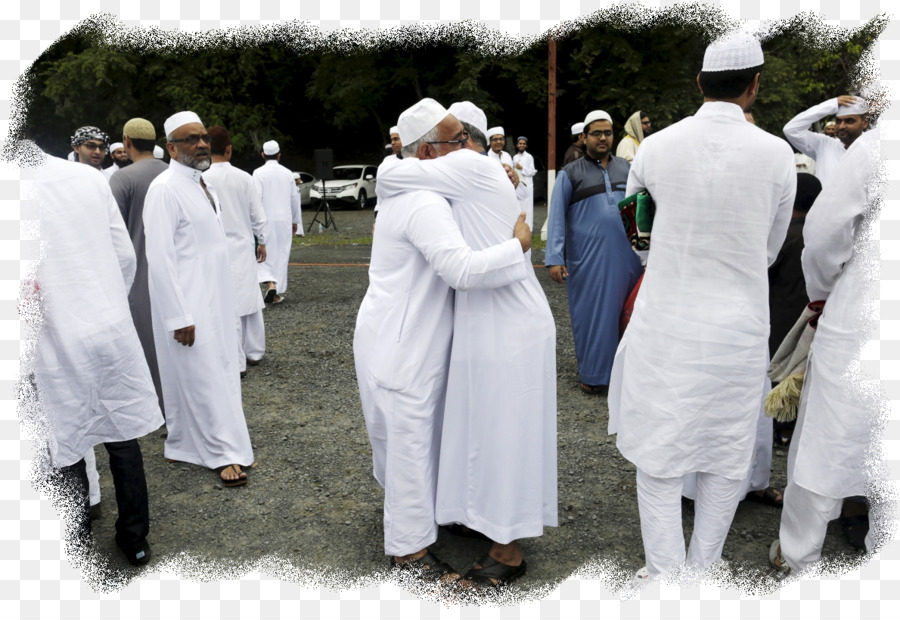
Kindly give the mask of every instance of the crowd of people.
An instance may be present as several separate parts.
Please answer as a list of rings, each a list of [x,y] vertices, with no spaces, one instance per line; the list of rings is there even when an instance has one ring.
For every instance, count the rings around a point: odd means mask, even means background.
[[[630,115],[614,156],[616,128],[610,113],[594,109],[579,123],[550,197],[545,262],[551,280],[566,285],[581,391],[608,397],[610,430],[622,455],[636,466],[637,497],[646,566],[635,575],[638,583],[688,569],[702,572],[718,563],[738,502],[745,498],[783,507],[780,538],[770,546],[770,562],[780,572],[801,571],[819,558],[828,522],[843,514],[857,547],[872,550],[865,505],[866,411],[846,380],[862,330],[857,315],[867,280],[854,244],[872,197],[874,122],[863,98],[840,96],[795,117],[783,129],[792,146],[815,162],[816,176],[801,172],[789,143],[754,126],[749,111],[758,94],[764,57],[757,38],[733,34],[708,46],[697,82],[705,102],[694,115],[654,133],[645,110]],[[556,326],[531,260],[534,162],[525,136],[517,137],[515,157],[505,150],[506,132],[470,101],[445,106],[426,97],[400,114],[377,175],[378,216],[374,227],[368,287],[357,318],[353,347],[362,411],[372,448],[374,477],[384,489],[384,549],[393,567],[449,587],[494,588],[522,576],[528,567],[517,542],[557,525]],[[157,129],[142,117],[127,121],[119,144],[95,127],[80,127],[71,138],[75,164],[47,156],[38,183],[44,253],[36,285],[45,313],[33,377],[52,427],[51,458],[79,493],[79,536],[90,530],[93,446],[105,444],[117,496],[116,542],[132,564],[149,561],[147,493],[138,438],[166,424],[165,458],[217,470],[224,486],[243,486],[254,457],[242,406],[241,377],[265,355],[264,309],[284,300],[291,241],[300,223],[300,197],[275,140],[262,144],[263,164],[251,175],[231,165],[231,140],[227,128],[207,125],[192,111],[170,115],[162,127],[169,164],[155,157]],[[797,318],[811,308],[816,316],[795,429],[775,429],[790,446],[787,489],[769,486],[774,428],[763,404],[771,385],[766,367]],[[491,541],[490,551],[463,573],[429,551],[441,528]],[[638,253],[623,230],[620,203],[643,191],[655,203],[650,250]],[[683,496],[696,502],[693,534],[686,548],[681,515]],[[808,128],[834,115],[834,137]],[[116,163],[100,175],[107,148]],[[73,193],[83,197],[75,210],[67,199]],[[633,299],[627,328],[621,316]]]

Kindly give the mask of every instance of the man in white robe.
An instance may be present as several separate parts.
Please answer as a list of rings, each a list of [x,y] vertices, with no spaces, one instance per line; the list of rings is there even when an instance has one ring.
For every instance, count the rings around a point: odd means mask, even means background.
[[[230,164],[232,149],[230,135],[224,127],[210,126],[212,165],[203,174],[203,179],[216,188],[222,211],[222,220],[228,243],[236,308],[240,321],[240,330],[238,362],[242,376],[246,371],[247,365],[257,365],[265,354],[265,330],[262,312],[265,306],[257,280],[257,264],[266,261],[266,240],[267,222],[256,185],[251,175]],[[254,252],[254,234],[258,244]]]
[[[509,153],[504,150],[506,144],[505,131],[502,126],[488,128],[486,136],[489,141],[490,149],[487,156],[511,167],[513,166],[513,160]]]
[[[453,333],[441,445],[436,502],[436,519],[439,524],[460,523],[494,541],[490,554],[476,563],[479,568],[497,561],[506,581],[525,572],[526,566],[516,539],[542,535],[544,526],[557,526],[556,441],[556,336],[554,320],[545,296],[532,268],[525,279],[497,288],[456,292]],[[379,196],[391,197],[413,186],[434,191],[450,201],[453,216],[466,242],[473,250],[483,250],[509,239],[520,210],[510,181],[500,168],[484,156],[484,149],[470,136],[486,129],[477,127],[478,119],[465,116],[470,108],[463,102],[450,106],[470,134],[467,147],[440,157],[411,158],[379,175]],[[510,428],[516,428],[515,442],[508,441]],[[479,572],[477,568],[465,577],[472,580]]]
[[[795,148],[805,155],[815,160],[815,174],[823,183],[840,169],[841,161],[847,149],[868,127],[865,104],[855,96],[843,95],[819,104],[795,116],[783,128],[784,135]],[[836,115],[835,130],[835,137],[809,130],[810,125],[830,115]]]
[[[534,185],[533,181],[536,174],[533,156],[527,152],[528,142],[526,136],[519,136],[516,143],[517,153],[513,157],[514,167],[520,179],[520,184],[522,188],[522,194],[519,199],[519,206],[522,211],[526,213],[526,223],[533,229]]]
[[[108,181],[115,172],[129,165],[129,159],[127,150],[122,142],[116,142],[109,146],[109,152],[110,156],[113,161],[112,165],[102,171]]]
[[[87,478],[83,456],[102,442],[108,451],[119,516],[116,522],[116,542],[132,565],[144,564],[150,559],[148,498],[141,451],[136,439],[157,429],[164,423],[148,368],[129,310],[128,295],[135,273],[135,253],[118,208],[104,177],[84,166],[47,156],[36,185],[41,217],[42,261],[37,275],[44,321],[36,349],[34,375],[42,408],[51,423],[50,452],[52,466],[60,467],[84,498],[83,513],[75,515],[80,535],[87,535],[90,527],[87,511]]]
[[[146,195],[143,215],[154,332],[165,405],[168,434],[165,445],[165,455],[168,459],[196,464],[212,469],[221,468],[220,477],[227,487],[246,483],[247,475],[241,468],[255,462],[242,406],[238,362],[238,318],[235,307],[227,242],[214,189],[203,181],[201,172],[210,166],[209,137],[199,117],[194,112],[179,112],[165,121],[166,147],[171,159],[168,170],[155,178]]]
[[[300,197],[295,185],[291,171],[280,164],[280,147],[276,141],[272,140],[264,143],[262,156],[265,161],[264,165],[254,170],[253,175],[264,208],[267,221],[267,260],[258,264],[258,281],[267,285],[265,296],[265,303],[281,303],[287,288],[288,265],[293,235],[298,232],[301,222]]]
[[[515,229],[516,238],[477,253],[468,247],[460,234],[447,201],[435,194],[411,189],[391,198],[379,197],[380,213],[374,233],[369,287],[360,308],[354,339],[354,354],[362,404],[373,453],[374,478],[385,488],[384,520],[386,554],[392,556],[392,564],[422,568],[430,578],[452,577],[455,572],[426,549],[436,540],[435,501],[441,433],[453,323],[453,290],[498,287],[526,278],[530,269],[521,256],[530,245],[530,233],[521,217]],[[459,149],[465,138],[463,126],[434,100],[425,99],[402,114],[398,123],[404,146],[404,159]]]
[[[646,188],[657,204],[648,267],[629,324],[615,357],[609,391],[610,433],[618,433],[617,446],[624,457],[637,466],[637,490],[647,576],[656,577],[686,563],[693,569],[705,569],[719,560],[744,479],[749,470],[768,360],[767,266],[776,259],[789,223],[796,185],[792,153],[787,144],[747,122],[743,113],[755,101],[764,54],[757,39],[740,33],[708,46],[698,82],[705,99],[697,114],[645,139],[631,167],[626,196]],[[681,513],[682,475],[697,472],[694,532],[686,555]]]
[[[820,559],[828,522],[839,517],[845,497],[866,495],[868,489],[866,455],[871,446],[879,414],[878,389],[866,396],[860,388],[861,379],[854,367],[859,361],[859,345],[875,326],[863,313],[866,300],[877,296],[877,264],[864,253],[868,250],[877,262],[877,250],[866,236],[864,220],[871,206],[877,202],[878,186],[873,182],[877,164],[877,134],[868,132],[848,149],[838,172],[823,187],[804,224],[802,264],[810,301],[825,304],[811,347],[797,420],[788,458],[788,485],[785,491],[779,539],[770,548],[770,559],[779,571],[802,571]],[[865,540],[866,550],[874,552],[871,528]]]

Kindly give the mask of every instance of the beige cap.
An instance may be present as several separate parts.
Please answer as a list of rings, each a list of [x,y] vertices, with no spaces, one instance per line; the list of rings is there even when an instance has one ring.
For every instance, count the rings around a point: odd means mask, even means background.
[[[156,134],[154,126],[148,120],[141,118],[133,118],[124,124],[123,135],[133,139],[156,140]]]

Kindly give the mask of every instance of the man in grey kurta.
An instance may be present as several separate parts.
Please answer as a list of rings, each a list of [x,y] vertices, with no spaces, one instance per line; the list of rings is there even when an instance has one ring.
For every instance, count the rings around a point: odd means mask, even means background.
[[[137,265],[134,283],[128,295],[131,313],[150,371],[160,407],[164,414],[163,398],[154,340],[149,292],[143,218],[144,199],[151,182],[169,166],[153,157],[156,131],[150,122],[136,117],[127,122],[123,129],[123,144],[134,164],[120,170],[108,181],[132,241],[137,259]]]

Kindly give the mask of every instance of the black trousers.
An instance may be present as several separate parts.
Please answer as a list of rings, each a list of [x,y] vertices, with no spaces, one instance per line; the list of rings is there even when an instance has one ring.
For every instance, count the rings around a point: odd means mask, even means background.
[[[126,551],[131,551],[142,544],[149,532],[149,518],[148,495],[141,451],[137,439],[125,441],[105,443],[114,484],[118,514],[115,526],[116,530],[116,543]],[[88,482],[84,458],[78,463],[62,468],[63,475],[74,491],[83,498],[78,502],[82,512],[76,517],[81,528],[90,528]]]

